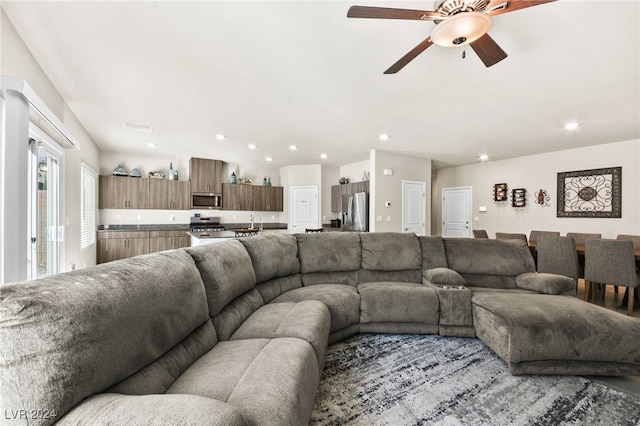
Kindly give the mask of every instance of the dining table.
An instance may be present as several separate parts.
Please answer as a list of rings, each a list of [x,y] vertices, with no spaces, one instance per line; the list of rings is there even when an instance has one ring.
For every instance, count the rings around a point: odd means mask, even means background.
[[[585,245],[583,244],[577,244],[576,246],[576,250],[579,256],[580,255],[584,255],[585,253]],[[636,247],[635,249],[634,247],[634,256],[636,260],[636,261],[640,261],[640,247]],[[529,248],[533,251],[537,250],[537,244],[535,241],[531,242],[531,240],[528,244]]]

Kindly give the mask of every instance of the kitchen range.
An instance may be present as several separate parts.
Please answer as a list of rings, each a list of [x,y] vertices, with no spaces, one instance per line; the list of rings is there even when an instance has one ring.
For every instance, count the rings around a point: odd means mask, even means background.
[[[195,216],[190,218],[191,246],[196,246],[224,240],[224,238],[235,237],[235,230],[226,230],[224,226],[220,224],[220,217],[215,217]]]

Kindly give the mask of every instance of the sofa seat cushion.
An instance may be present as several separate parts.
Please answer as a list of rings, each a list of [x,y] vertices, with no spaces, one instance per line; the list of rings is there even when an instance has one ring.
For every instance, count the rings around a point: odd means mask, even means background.
[[[360,320],[360,297],[356,288],[348,285],[336,284],[318,284],[310,286],[294,289],[283,294],[274,300],[273,303],[284,302],[299,302],[305,300],[316,300],[324,303],[329,309],[331,316],[331,323],[330,332],[333,333],[355,324],[358,324]]]
[[[640,352],[637,345],[640,340],[640,324],[637,320],[567,295],[528,294],[488,292],[473,293],[472,300],[474,322],[478,337],[509,363],[512,374],[588,374],[605,375],[640,374]]]
[[[437,294],[435,290],[422,284],[395,282],[371,282],[358,285],[361,301],[360,323],[387,322],[439,324],[439,304]]]
[[[319,366],[323,365],[324,356],[327,347],[331,318],[329,310],[324,303],[314,300],[307,301],[274,303],[263,306],[251,315],[238,329],[232,336],[230,340],[261,338],[293,337],[302,339],[308,342],[313,346]]]
[[[154,394],[134,396],[114,393],[105,393],[95,395],[79,404],[63,417],[58,424],[63,425],[101,424],[124,425],[154,424],[161,425],[196,425],[223,426],[241,426],[245,424],[241,415],[236,408],[224,402],[199,396],[182,394],[176,395]]]
[[[308,424],[314,401],[320,375],[314,350],[308,342],[295,338],[279,338],[275,339],[249,339],[220,342],[213,349],[198,360],[177,379],[167,392],[171,394],[186,394],[197,395],[225,402],[237,408],[247,425],[299,425]]]

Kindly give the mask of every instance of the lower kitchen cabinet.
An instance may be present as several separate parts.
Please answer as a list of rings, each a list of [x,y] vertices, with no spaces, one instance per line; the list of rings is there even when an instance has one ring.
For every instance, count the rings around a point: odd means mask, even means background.
[[[97,258],[97,263],[103,263],[144,254],[178,248],[187,247],[191,245],[191,239],[186,230],[173,230],[131,231],[109,230],[109,231],[98,231]]]
[[[191,237],[187,234],[185,230],[163,230],[159,231],[149,231],[149,248],[150,252],[155,252],[191,246]]]
[[[149,253],[149,231],[104,231],[98,233],[98,244],[97,263],[103,263],[144,254]]]

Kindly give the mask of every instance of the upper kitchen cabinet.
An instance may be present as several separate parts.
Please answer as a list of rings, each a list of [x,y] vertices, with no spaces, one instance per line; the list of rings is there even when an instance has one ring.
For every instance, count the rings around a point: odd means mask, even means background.
[[[256,186],[254,189],[254,205],[253,210],[260,211],[283,211],[283,187],[273,186]]]
[[[99,176],[99,209],[149,209],[149,186],[148,179],[137,178],[118,176]]]
[[[225,184],[222,185],[223,189],[222,193],[223,205],[223,210],[254,210],[254,186],[250,185],[236,184]]]
[[[342,205],[342,195],[362,192],[369,193],[369,181],[363,181],[350,183],[345,184],[335,185],[331,187],[331,212],[337,212],[341,211]]]
[[[186,181],[157,179],[148,179],[149,183],[149,208],[154,209],[186,210],[190,210],[190,182]]]
[[[190,158],[190,171],[191,193],[202,193],[221,194],[222,192],[223,172],[223,162],[219,160],[215,160],[198,158]]]

